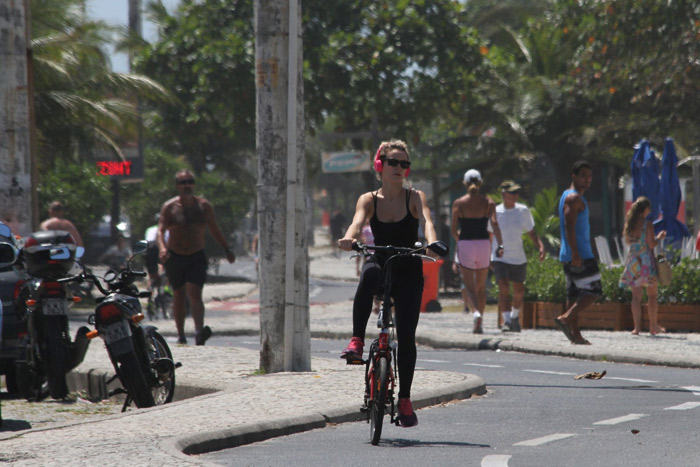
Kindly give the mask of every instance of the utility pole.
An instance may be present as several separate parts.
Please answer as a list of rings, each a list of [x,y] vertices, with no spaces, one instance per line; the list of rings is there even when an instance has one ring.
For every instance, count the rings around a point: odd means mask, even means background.
[[[286,371],[307,371],[311,370],[308,292],[308,242],[306,224],[306,172],[304,152],[304,122],[301,33],[301,0],[255,0],[256,57],[256,105],[258,173],[257,199],[260,264],[260,310],[261,334],[260,368],[267,373]]]
[[[33,227],[33,203],[31,150],[30,87],[28,68],[28,3],[23,0],[3,1],[3,6],[0,10],[0,74],[0,220],[10,226],[15,234],[26,235],[30,233]]]

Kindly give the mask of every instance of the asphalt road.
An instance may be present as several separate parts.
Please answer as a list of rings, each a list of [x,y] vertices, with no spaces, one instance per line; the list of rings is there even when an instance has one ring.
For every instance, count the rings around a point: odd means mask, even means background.
[[[386,424],[379,447],[369,445],[369,425],[365,423],[349,423],[201,456],[202,460],[221,465],[239,466],[244,465],[319,465],[330,466],[394,464],[398,465],[565,466],[599,466],[622,465],[647,466],[676,466],[697,465],[698,443],[700,436],[700,371],[694,370],[594,362],[542,356],[490,351],[450,351],[419,348],[418,367],[476,374],[485,379],[489,391],[485,396],[418,411],[420,423],[417,428],[405,429]],[[336,358],[345,341],[313,340],[312,355],[319,357]],[[257,338],[244,336],[216,338],[212,345],[232,345],[257,348]],[[575,375],[606,370],[607,374],[600,380],[574,379]],[[358,394],[358,410],[362,396]]]

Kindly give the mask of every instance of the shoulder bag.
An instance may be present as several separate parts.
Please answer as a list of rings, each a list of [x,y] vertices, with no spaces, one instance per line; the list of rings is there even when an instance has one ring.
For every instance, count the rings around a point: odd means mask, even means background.
[[[672,277],[672,272],[670,264],[665,257],[664,253],[659,253],[656,257],[656,261],[659,285],[664,286],[670,285]]]

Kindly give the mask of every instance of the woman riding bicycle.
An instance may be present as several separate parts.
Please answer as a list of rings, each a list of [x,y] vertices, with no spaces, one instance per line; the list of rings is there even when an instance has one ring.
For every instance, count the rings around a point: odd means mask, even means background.
[[[365,221],[369,220],[374,237],[375,245],[382,246],[413,247],[418,238],[419,223],[428,243],[436,242],[437,237],[425,196],[422,191],[404,187],[410,164],[407,146],[402,140],[392,140],[380,144],[375,157],[374,168],[382,185],[379,190],[363,194],[359,197],[353,219],[344,237],[338,240],[338,247],[348,252],[360,236]],[[396,330],[398,345],[397,363],[400,383],[398,405],[399,421],[403,427],[415,426],[418,422],[410,400],[410,393],[416,361],[415,333],[419,318],[423,286],[422,260],[418,257],[406,256],[397,259],[393,265],[392,296],[395,302]],[[383,285],[383,275],[382,268],[387,258],[382,252],[375,252],[363,266],[353,306],[353,336],[350,343],[340,356],[351,362],[356,363],[362,360],[365,333],[375,295],[379,294]]]

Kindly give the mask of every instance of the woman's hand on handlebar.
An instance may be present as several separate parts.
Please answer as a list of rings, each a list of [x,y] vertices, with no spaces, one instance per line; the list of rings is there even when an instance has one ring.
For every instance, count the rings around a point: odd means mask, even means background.
[[[352,248],[353,244],[357,242],[357,240],[351,237],[346,237],[339,239],[337,242],[338,247],[342,250],[347,251],[352,251]]]

